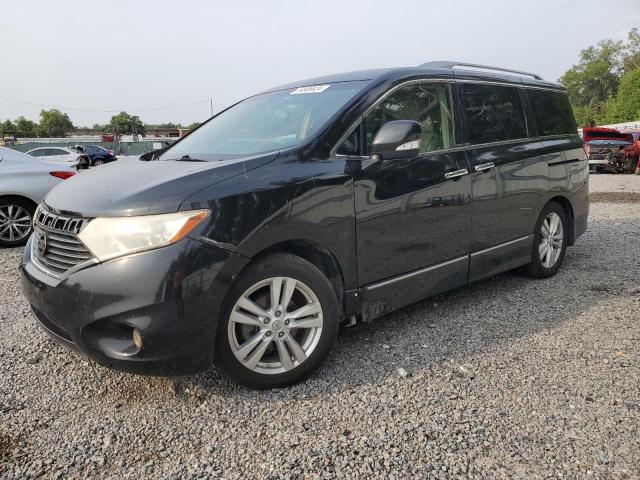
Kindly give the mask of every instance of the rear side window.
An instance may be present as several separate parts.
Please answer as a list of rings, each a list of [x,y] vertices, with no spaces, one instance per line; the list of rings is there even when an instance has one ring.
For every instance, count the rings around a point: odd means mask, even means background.
[[[541,90],[529,89],[527,92],[537,126],[539,135],[543,136],[550,135],[573,134],[577,134],[577,129],[573,115],[572,109],[567,96],[563,93]]]
[[[518,89],[511,87],[477,84],[464,84],[464,104],[466,112],[468,139],[471,144],[480,144],[525,138],[527,138],[527,130],[524,109],[520,97]]]

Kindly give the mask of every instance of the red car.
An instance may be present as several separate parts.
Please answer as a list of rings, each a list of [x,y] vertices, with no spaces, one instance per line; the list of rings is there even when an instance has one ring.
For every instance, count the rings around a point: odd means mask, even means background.
[[[638,163],[638,159],[640,155],[640,143],[637,136],[639,132],[622,132],[611,128],[597,127],[587,127],[583,129],[583,141],[585,145],[585,151],[588,157],[590,172],[611,171],[619,173],[633,173]]]

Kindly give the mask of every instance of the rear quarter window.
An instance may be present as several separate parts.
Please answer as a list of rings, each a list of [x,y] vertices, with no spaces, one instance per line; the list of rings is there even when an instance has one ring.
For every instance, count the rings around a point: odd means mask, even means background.
[[[527,125],[523,106],[518,89],[513,87],[479,84],[465,84],[463,93],[468,139],[471,144],[480,144],[527,138]]]
[[[567,96],[563,93],[542,90],[528,89],[527,93],[533,112],[539,136],[570,134],[577,134],[577,129],[572,109]]]

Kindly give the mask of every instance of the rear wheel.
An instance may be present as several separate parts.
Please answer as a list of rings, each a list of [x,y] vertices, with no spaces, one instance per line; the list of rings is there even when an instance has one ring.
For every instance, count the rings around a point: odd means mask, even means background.
[[[550,202],[543,210],[536,224],[534,232],[534,238],[531,256],[531,263],[524,267],[524,272],[529,275],[535,278],[545,278],[554,275],[558,270],[562,264],[566,252],[569,230],[567,216],[562,206],[555,202]]]
[[[626,172],[631,173],[635,173],[635,170],[638,163],[638,157],[628,157],[625,161]]]
[[[34,206],[28,202],[19,198],[6,198],[0,200],[0,247],[17,247],[25,244],[32,231],[32,221],[35,210]]]
[[[216,363],[227,377],[234,382],[253,388],[271,388],[294,384],[308,377],[326,358],[337,336],[339,311],[334,291],[329,281],[317,267],[301,258],[290,254],[274,254],[249,267],[240,277],[230,292],[217,329],[215,352]]]

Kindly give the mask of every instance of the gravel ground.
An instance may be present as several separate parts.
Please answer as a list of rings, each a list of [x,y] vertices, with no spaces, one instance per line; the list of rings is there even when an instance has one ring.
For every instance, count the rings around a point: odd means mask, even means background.
[[[554,278],[536,282],[510,273],[448,293],[370,323],[345,330],[327,363],[308,382],[282,391],[252,392],[226,383],[215,370],[195,377],[171,379],[137,377],[94,366],[48,340],[35,326],[17,284],[20,250],[0,252],[0,478],[12,479],[33,477],[56,478],[339,478],[640,478],[640,291],[639,276],[640,203],[614,204],[599,201],[592,205],[589,230],[568,253],[563,269]],[[592,175],[592,190],[597,192],[640,191],[640,176]]]

